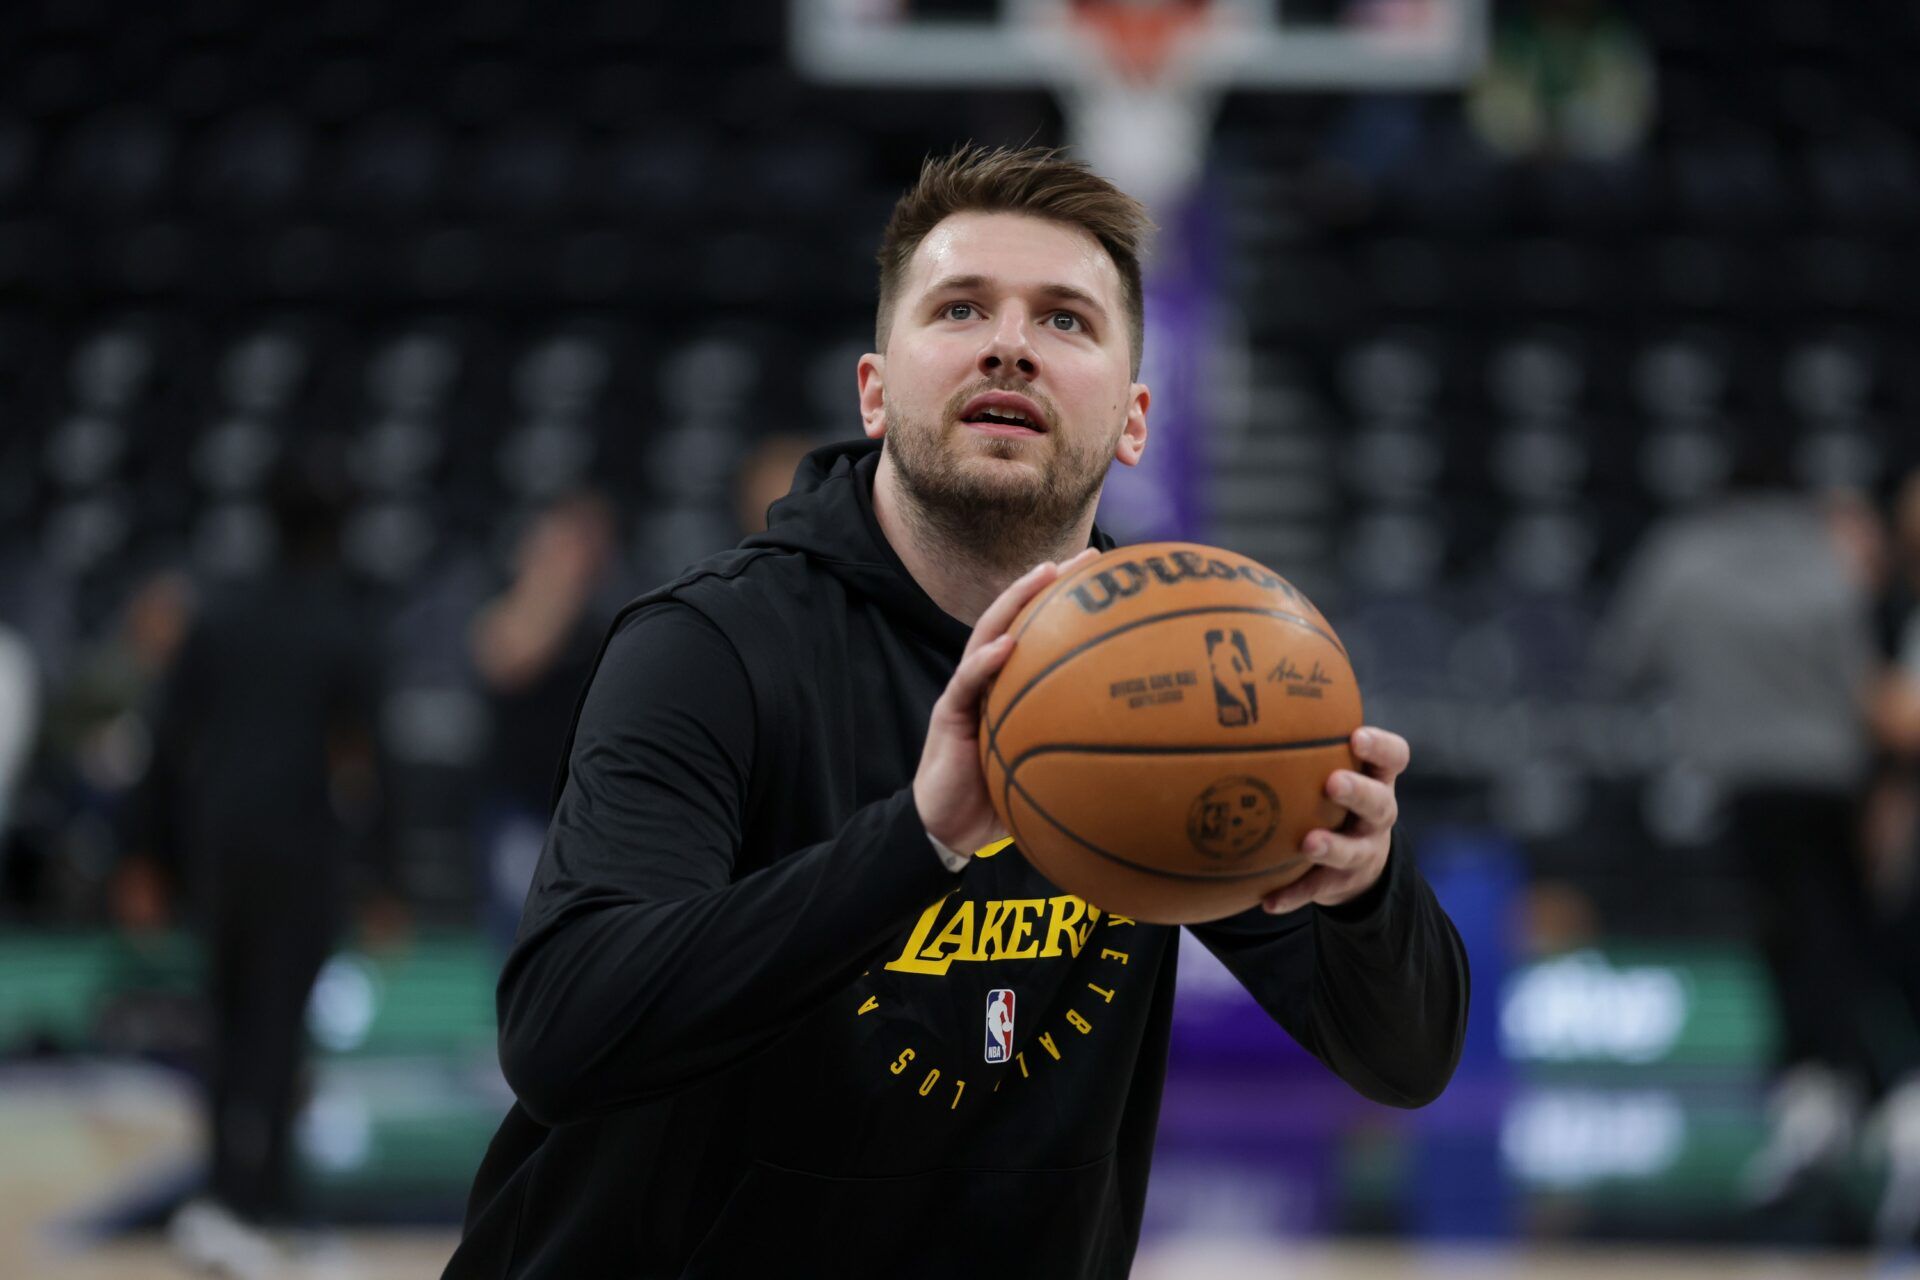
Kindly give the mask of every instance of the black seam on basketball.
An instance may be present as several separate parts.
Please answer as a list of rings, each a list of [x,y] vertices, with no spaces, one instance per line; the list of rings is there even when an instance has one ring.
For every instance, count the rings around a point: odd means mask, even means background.
[[[1162,878],[1202,883],[1230,883],[1267,877],[1285,869],[1288,864],[1282,863],[1249,872],[1212,875],[1169,871],[1137,863],[1094,844],[1066,827],[1043,808],[1028,790],[1009,774],[1009,787],[1020,792],[1035,811],[1064,836],[1098,856],[1135,871]]]
[[[1056,888],[1060,887],[1055,879],[1041,863],[1039,856],[1030,850],[1021,837],[1015,810],[1010,801],[1010,794],[1012,787],[1012,774],[1004,771],[1000,810],[1006,817],[1014,845],[1031,869]]]
[[[1030,748],[1008,765],[1002,761],[1010,773],[1031,758],[1049,753],[1068,752],[1099,755],[1230,755],[1307,750],[1347,745],[1350,738],[1339,736],[1284,743],[1260,743],[1231,746],[1210,745],[1192,746],[1150,745],[1146,746],[1124,745],[1059,743]]]
[[[997,732],[1027,692],[1054,671],[1081,654],[1115,636],[1140,627],[1167,620],[1211,613],[1244,613],[1272,617],[1292,622],[1340,647],[1335,638],[1303,616],[1285,611],[1252,606],[1214,605],[1165,612],[1138,619],[1086,640],[1061,655],[1032,677],[1012,697],[988,730],[989,751],[1006,763],[997,745]]]

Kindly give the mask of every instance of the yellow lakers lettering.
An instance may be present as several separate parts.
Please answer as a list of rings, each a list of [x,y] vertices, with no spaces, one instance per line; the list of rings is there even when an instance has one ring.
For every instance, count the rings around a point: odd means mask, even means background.
[[[884,967],[899,972],[944,975],[955,960],[979,962],[1080,955],[1098,925],[1113,928],[1137,927],[1133,918],[1107,914],[1071,894],[1052,898],[954,902],[951,895],[921,914],[900,953]],[[997,1073],[990,1090],[976,1100],[990,1099],[1011,1081],[1009,1092],[1018,1092],[1021,1083],[1065,1060],[1084,1036],[1091,1045],[1096,1023],[1077,1008],[1068,1006],[1052,1025],[1033,1034],[1027,1046],[1036,1050],[1031,1064],[1024,1048],[1012,1054],[1012,1065],[1019,1075]],[[958,1112],[968,1083],[930,1061],[917,1062],[917,1049],[902,1046],[887,1070],[920,1097]],[[1102,1001],[1095,1014],[1115,1004],[1118,988],[1086,980],[1084,988]],[[1102,945],[1098,959],[1125,967],[1130,963],[1130,953]],[[872,1011],[879,1002],[869,995],[855,1016]]]
[[[928,907],[916,922],[899,954],[884,966],[889,971],[942,976],[954,961],[985,962],[1078,956],[1101,917],[1100,909],[1071,894],[1045,898],[953,902],[949,897]]]

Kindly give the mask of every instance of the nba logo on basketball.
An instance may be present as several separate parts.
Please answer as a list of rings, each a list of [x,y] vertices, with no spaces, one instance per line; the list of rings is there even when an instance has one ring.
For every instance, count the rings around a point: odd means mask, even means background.
[[[1015,1000],[1013,991],[1009,989],[995,989],[990,991],[987,999],[985,1061],[989,1063],[1003,1063],[1011,1059],[1013,1052]]]
[[[1205,638],[1213,679],[1219,723],[1228,727],[1244,726],[1258,721],[1257,686],[1248,644],[1240,630],[1208,630]]]

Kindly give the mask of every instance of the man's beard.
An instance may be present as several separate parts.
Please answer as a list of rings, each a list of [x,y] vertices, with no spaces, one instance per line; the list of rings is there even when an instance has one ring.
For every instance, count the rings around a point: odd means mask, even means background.
[[[1054,423],[1055,453],[1044,472],[986,475],[960,458],[944,438],[944,425],[906,422],[889,410],[884,439],[918,534],[935,545],[952,548],[985,569],[1020,572],[1047,558],[1075,550],[1060,545],[1097,501],[1108,467],[1113,442],[1093,442],[1079,449],[1067,444]],[[1015,458],[1023,446],[1012,440],[987,438],[984,455],[1003,460]]]

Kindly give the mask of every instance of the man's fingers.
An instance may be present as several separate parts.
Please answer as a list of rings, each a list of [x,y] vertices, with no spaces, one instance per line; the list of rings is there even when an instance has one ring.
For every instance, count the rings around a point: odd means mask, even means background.
[[[968,646],[970,650],[995,639],[1009,627],[1016,616],[1029,602],[1062,576],[1100,554],[1098,548],[1090,547],[1062,562],[1041,562],[1012,584],[993,602],[977,621]]]
[[[1373,776],[1390,782],[1405,770],[1410,760],[1410,745],[1404,736],[1371,726],[1357,729],[1352,736],[1351,745],[1356,757],[1366,765]]]
[[[1346,770],[1336,770],[1329,778],[1325,788],[1326,794],[1355,816],[1364,828],[1374,830],[1392,826],[1397,820],[1397,802],[1393,788],[1389,783]]]
[[[983,613],[976,623],[967,647],[970,652],[1000,637],[1021,609],[1037,594],[1056,578],[1060,566],[1050,561],[1035,566],[1006,589]]]
[[[1293,883],[1262,899],[1262,908],[1269,913],[1278,914],[1296,910],[1308,904],[1323,886],[1329,873],[1321,867],[1315,867]]]
[[[1303,849],[1318,866],[1333,871],[1347,871],[1363,865],[1373,856],[1379,836],[1344,835],[1323,830],[1311,831],[1303,841]]]
[[[957,667],[940,699],[945,705],[945,712],[970,723],[977,720],[979,715],[978,703],[987,680],[1004,664],[1012,649],[1012,636],[1002,635],[968,652]]]

